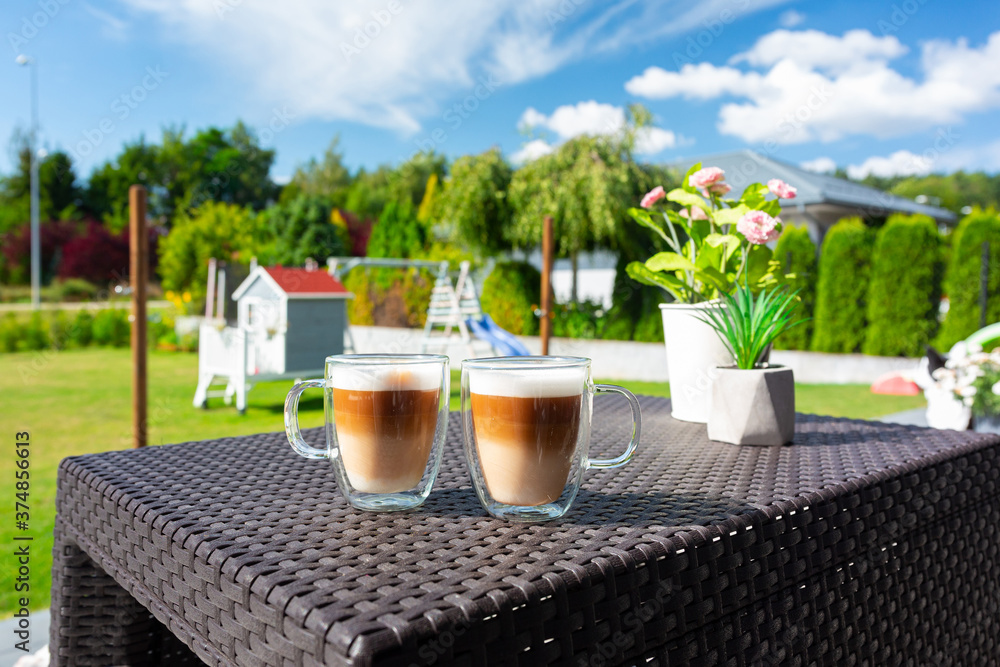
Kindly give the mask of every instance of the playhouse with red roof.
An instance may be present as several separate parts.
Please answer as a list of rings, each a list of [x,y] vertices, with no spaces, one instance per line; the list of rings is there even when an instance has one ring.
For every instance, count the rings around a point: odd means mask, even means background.
[[[322,377],[326,356],[344,353],[347,325],[346,300],[354,297],[336,277],[312,264],[304,268],[276,266],[255,268],[231,295],[237,303],[236,326],[228,326],[224,320],[208,320],[199,328],[199,382],[194,399],[195,406],[204,406],[213,395],[235,398],[239,410],[245,409],[246,395],[253,383],[269,380],[305,377]],[[210,386],[222,380],[226,383],[225,391],[212,393]]]

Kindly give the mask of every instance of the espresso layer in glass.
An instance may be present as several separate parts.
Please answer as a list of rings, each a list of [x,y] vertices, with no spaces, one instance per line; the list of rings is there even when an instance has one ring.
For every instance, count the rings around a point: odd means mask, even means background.
[[[422,390],[416,389],[364,390],[342,389],[335,386],[332,390],[334,419],[340,453],[350,484],[358,491],[369,493],[394,493],[409,490],[418,484],[425,470],[434,438],[438,414],[440,395],[440,389]]]
[[[519,506],[537,506],[557,501],[566,485],[579,432],[582,395],[526,397],[471,393],[471,410],[478,454],[486,484],[491,496],[500,503]]]

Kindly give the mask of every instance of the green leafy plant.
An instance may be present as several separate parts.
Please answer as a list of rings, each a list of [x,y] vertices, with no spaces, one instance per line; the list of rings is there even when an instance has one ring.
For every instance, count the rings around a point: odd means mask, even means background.
[[[755,292],[774,283],[778,266],[772,259],[772,251],[763,243],[777,239],[782,227],[777,215],[780,211],[780,198],[794,198],[795,189],[776,179],[765,185],[755,183],[748,186],[738,200],[722,198],[730,191],[722,170],[716,167],[704,168],[698,162],[687,172],[680,187],[667,192],[660,186],[643,197],[641,208],[631,208],[628,212],[636,222],[657,234],[671,250],[655,254],[644,262],[631,262],[627,268],[628,275],[638,282],[662,288],[682,303],[698,303],[734,293],[739,275]],[[662,198],[685,208],[678,211],[666,208],[661,211],[661,221],[654,218],[653,206]],[[742,255],[738,253],[747,234],[739,228],[741,224],[750,235],[762,234]],[[774,199],[766,199],[769,192],[779,197]]]
[[[21,336],[19,321],[13,313],[7,313],[0,322],[0,350],[7,352],[16,352],[18,348]]]
[[[50,344],[48,325],[42,318],[41,314],[36,311],[31,316],[24,329],[23,343],[26,350],[40,350],[47,349]]]
[[[981,375],[973,381],[972,386],[975,390],[971,407],[973,415],[980,417],[996,416],[1000,415],[1000,395],[995,391],[1000,383],[1000,366],[994,364],[984,365]]]
[[[80,309],[77,313],[68,331],[68,336],[70,344],[74,347],[82,348],[90,345],[93,339],[93,326],[94,318],[92,314],[86,310]]]
[[[783,333],[803,323],[806,319],[793,317],[800,302],[796,299],[797,293],[784,286],[763,290],[755,297],[750,287],[739,285],[734,294],[722,293],[720,306],[707,309],[699,318],[711,326],[715,330],[740,369],[747,370],[757,367],[768,348]]]
[[[92,329],[93,333],[93,343],[96,345],[116,347],[125,347],[129,345],[130,339],[130,326],[127,312],[123,309],[109,308],[98,312],[94,318]]]

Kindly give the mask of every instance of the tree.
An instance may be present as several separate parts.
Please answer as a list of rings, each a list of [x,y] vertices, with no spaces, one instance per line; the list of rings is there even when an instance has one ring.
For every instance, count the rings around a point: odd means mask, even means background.
[[[347,255],[350,241],[346,238],[346,227],[335,226],[332,215],[333,210],[327,198],[315,195],[301,195],[290,202],[274,205],[261,215],[275,240],[271,261],[280,264],[303,265],[308,257],[322,263],[329,256]]]
[[[991,324],[1000,321],[1000,216],[995,209],[974,211],[962,220],[952,237],[952,251],[944,288],[949,300],[949,308],[936,343],[941,349],[947,350],[979,329],[981,322],[980,291],[981,287],[982,247],[985,242],[989,248],[989,259],[987,267],[987,296],[986,323]]]
[[[183,145],[184,166],[179,170],[177,178],[188,200],[187,204],[196,207],[207,200],[230,203],[251,208],[258,211],[277,198],[278,189],[268,175],[274,159],[275,151],[260,148],[256,135],[243,122],[239,121],[229,131],[212,127],[202,130]]]
[[[388,171],[388,179],[389,199],[401,203],[408,201],[416,209],[423,200],[428,183],[433,175],[439,180],[445,176],[447,169],[447,161],[445,156],[437,153],[433,151],[420,151],[394,169]]]
[[[942,265],[941,238],[934,221],[929,216],[893,214],[878,234],[874,250],[867,304],[868,326],[862,351],[870,355],[915,357],[923,355],[925,345],[931,341],[937,331],[941,291]]]
[[[424,248],[426,241],[424,229],[418,222],[412,206],[407,200],[401,203],[389,201],[372,230],[367,249],[367,255],[371,257],[400,258],[409,258],[415,256]]]
[[[513,171],[498,148],[493,148],[479,155],[459,157],[452,166],[450,176],[442,192],[440,203],[440,212],[443,224],[451,226],[459,241],[488,256],[511,248],[509,236],[512,213],[507,194]]]
[[[270,231],[262,224],[261,217],[248,208],[226,203],[207,202],[196,210],[179,214],[171,231],[159,244],[159,268],[164,289],[181,292],[190,291],[194,302],[204,301],[207,289],[208,261],[211,257],[229,262],[247,264],[252,256],[261,256],[271,242]]]
[[[357,173],[348,190],[344,208],[355,214],[362,220],[377,220],[386,204],[391,198],[389,187],[389,176],[391,169],[386,166],[382,166],[374,171],[370,172],[362,168]]]
[[[814,314],[817,276],[816,246],[812,241],[805,226],[786,225],[784,230],[775,247],[774,258],[781,266],[779,282],[788,286],[792,291],[798,291],[799,307],[798,317],[812,318]],[[775,347],[779,349],[808,350],[814,322],[810,319],[786,332],[775,341]]]
[[[125,146],[116,158],[95,169],[91,177],[86,199],[86,207],[91,214],[104,220],[115,230],[122,229],[127,223],[128,187],[134,184],[144,184],[150,192],[149,215],[167,225],[180,213],[198,208],[207,201],[225,202],[260,210],[277,197],[278,189],[268,176],[275,151],[262,149],[252,131],[240,121],[227,131],[209,126],[186,141],[184,128],[165,128],[159,145],[146,142],[144,137]]]
[[[905,176],[881,177],[869,175],[860,181],[865,184],[911,200],[926,197],[926,203],[944,208],[959,214],[965,206],[986,208],[991,207],[1000,207],[1000,174],[988,174],[982,171],[969,173],[961,170],[950,174],[931,174],[920,176]]]
[[[435,174],[439,181],[445,174],[447,164],[444,156],[431,151],[417,153],[410,159],[396,167],[381,165],[375,171],[359,170],[348,189],[343,207],[359,216],[363,220],[376,220],[389,202],[408,203],[415,209],[419,206],[424,197],[429,179]]]
[[[826,235],[821,250],[812,346],[813,351],[836,353],[851,353],[860,351],[864,338],[866,323],[866,307],[872,251],[873,234],[859,218],[846,218],[833,225]]]
[[[71,158],[63,151],[54,151],[41,157],[39,163],[39,217],[41,221],[78,219],[80,215],[79,209],[82,204],[82,193],[76,181],[76,177]],[[30,137],[16,131],[12,141],[11,151],[17,164],[13,174],[0,179],[0,234],[30,221],[30,164],[31,160]]]
[[[643,173],[631,158],[631,142],[608,136],[580,136],[566,142],[553,152],[535,160],[515,171],[511,179],[508,194],[514,215],[509,237],[515,247],[532,248],[540,244],[543,219],[549,215],[553,216],[555,251],[558,256],[571,257],[573,268],[572,300],[576,301],[576,266],[578,253],[602,244],[613,246],[625,221],[627,209],[638,200],[637,186]]]
[[[293,188],[295,193],[323,196],[331,200],[334,206],[343,206],[346,200],[347,190],[351,183],[351,174],[343,162],[343,155],[339,149],[340,138],[338,134],[329,144],[321,160],[311,159],[304,165],[297,168],[289,185]]]
[[[173,215],[173,207],[164,185],[163,170],[160,163],[160,152],[158,147],[145,141],[142,135],[137,141],[125,144],[122,150],[116,158],[94,169],[90,178],[83,205],[88,213],[102,220],[115,232],[125,229],[128,225],[128,191],[130,186],[136,184],[145,186],[149,192],[148,215],[163,222]]]

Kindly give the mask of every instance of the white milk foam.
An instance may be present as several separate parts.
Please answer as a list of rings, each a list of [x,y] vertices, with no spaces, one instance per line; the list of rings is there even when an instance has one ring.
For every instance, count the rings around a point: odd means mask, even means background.
[[[439,364],[397,364],[366,367],[362,365],[356,366],[335,366],[330,371],[330,385],[337,389],[357,391],[420,390],[435,390],[441,386],[441,368]]]
[[[586,368],[550,368],[538,367],[531,370],[493,370],[469,369],[470,377],[470,391],[477,394],[499,396],[529,398],[549,398],[581,395],[583,391],[586,377]]]

